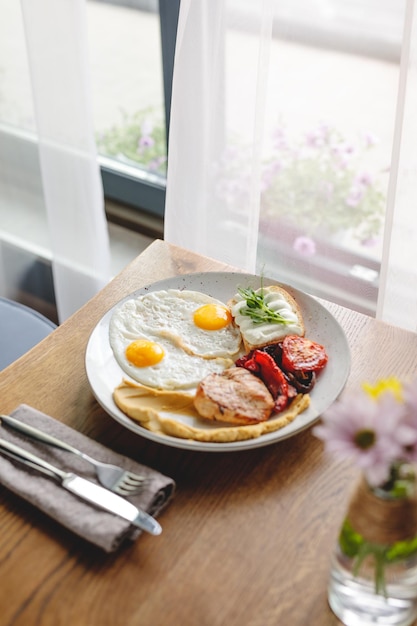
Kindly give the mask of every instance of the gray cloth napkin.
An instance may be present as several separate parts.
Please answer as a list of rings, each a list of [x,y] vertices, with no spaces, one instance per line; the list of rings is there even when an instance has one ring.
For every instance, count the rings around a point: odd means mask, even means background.
[[[113,552],[126,540],[135,540],[142,532],[127,521],[112,514],[98,509],[64,489],[55,481],[3,455],[0,450],[0,482],[12,491],[25,499],[70,530],[108,552]],[[155,516],[165,507],[174,494],[175,484],[173,480],[152,469],[114,452],[77,431],[29,406],[23,404],[11,413],[12,416],[68,443],[98,460],[115,464],[146,477],[145,485],[139,494],[126,498],[133,504]],[[1,425],[0,430],[0,437],[15,443],[64,470],[74,472],[98,484],[93,466],[78,456],[32,440],[26,436]]]

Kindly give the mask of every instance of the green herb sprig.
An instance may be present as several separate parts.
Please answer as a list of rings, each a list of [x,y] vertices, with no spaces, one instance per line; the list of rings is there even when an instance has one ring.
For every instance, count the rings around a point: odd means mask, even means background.
[[[246,301],[246,305],[240,309],[240,314],[250,317],[255,324],[267,323],[288,324],[291,322],[286,319],[279,313],[270,308],[265,301],[265,297],[262,289],[258,294],[250,287],[248,288],[238,288],[239,295]]]

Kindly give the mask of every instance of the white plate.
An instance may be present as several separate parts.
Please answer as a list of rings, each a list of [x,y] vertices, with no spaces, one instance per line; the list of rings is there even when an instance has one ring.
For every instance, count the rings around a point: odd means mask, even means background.
[[[87,377],[95,397],[107,413],[125,427],[145,438],[173,447],[192,450],[219,451],[241,450],[265,446],[290,437],[311,426],[338,396],[344,387],[350,370],[350,351],[344,332],[334,317],[316,300],[310,296],[287,285],[283,285],[296,299],[303,313],[307,337],[324,345],[329,356],[328,364],[318,377],[316,384],[311,393],[311,403],[308,409],[297,417],[293,422],[278,431],[266,434],[254,439],[225,443],[200,442],[158,434],[147,430],[120,411],[113,401],[112,395],[114,388],[120,384],[123,378],[128,378],[115,360],[109,341],[109,323],[114,310],[127,300],[149,292],[168,288],[199,291],[226,302],[236,293],[238,287],[251,287],[255,289],[264,284],[283,284],[274,280],[244,273],[222,272],[209,272],[184,275],[163,280],[138,290],[126,297],[106,313],[92,332],[87,347],[85,360]],[[193,417],[183,416],[184,423],[195,423]],[[208,421],[205,428],[209,429],[214,426]]]

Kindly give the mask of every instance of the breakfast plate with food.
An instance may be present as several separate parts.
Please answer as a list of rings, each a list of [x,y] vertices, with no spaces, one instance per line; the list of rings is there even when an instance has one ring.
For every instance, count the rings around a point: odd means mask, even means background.
[[[343,390],[350,370],[350,351],[344,332],[335,318],[318,300],[290,286],[264,276],[231,272],[205,272],[168,278],[140,289],[120,301],[103,316],[90,335],[85,354],[86,373],[94,396],[109,415],[131,431],[151,440],[178,448],[209,451],[226,451],[248,449],[268,445],[293,436],[311,426]]]

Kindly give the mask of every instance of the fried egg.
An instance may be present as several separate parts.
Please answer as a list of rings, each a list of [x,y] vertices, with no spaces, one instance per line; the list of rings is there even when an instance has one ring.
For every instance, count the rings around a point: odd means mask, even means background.
[[[114,314],[112,320],[112,326],[122,328],[124,333],[133,339],[137,336],[145,336],[149,334],[161,338],[169,339],[176,345],[192,355],[206,358],[229,357],[237,354],[241,344],[241,335],[238,329],[234,326],[229,308],[222,302],[205,294],[194,291],[184,291],[172,289],[152,292],[127,301],[120,306]]]
[[[232,365],[241,345],[241,335],[234,325],[228,307],[220,301],[200,292],[176,290],[172,289],[152,292],[126,301],[114,311],[110,321],[109,334],[110,343],[115,357],[123,371],[142,384],[162,389],[188,388],[196,386],[200,380],[210,373],[220,373]]]

